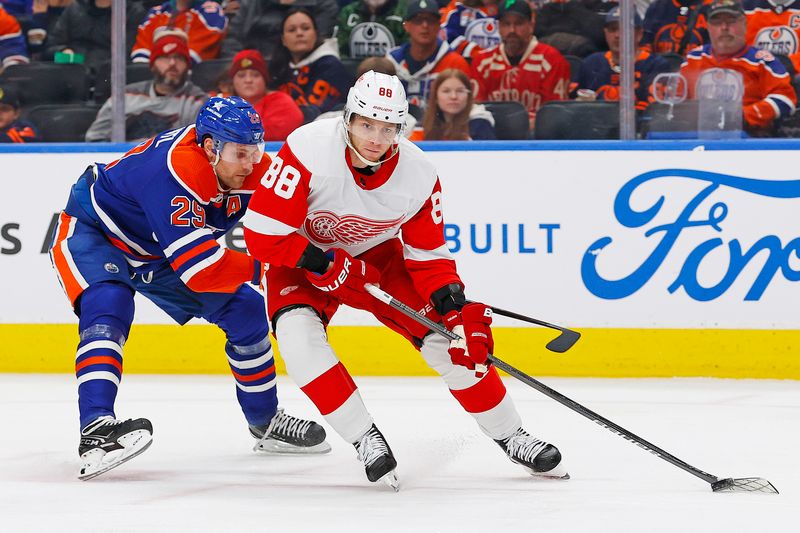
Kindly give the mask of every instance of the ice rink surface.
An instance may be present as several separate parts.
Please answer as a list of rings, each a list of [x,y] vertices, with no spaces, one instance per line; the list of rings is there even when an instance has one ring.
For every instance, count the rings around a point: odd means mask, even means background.
[[[458,406],[438,378],[356,378],[367,405],[392,447],[399,464],[400,492],[367,481],[353,449],[326,426],[333,451],[320,457],[259,456],[250,451],[253,444],[235,400],[233,379],[225,376],[125,376],[117,402],[117,417],[149,417],[155,427],[153,447],[127,464],[86,483],[77,480],[77,413],[74,378],[67,375],[5,375],[0,376],[0,531],[107,532],[356,532],[360,531],[479,532],[793,532],[800,529],[800,382],[688,379],[541,379],[547,384],[696,467],[720,477],[765,476],[781,491],[780,495],[712,493],[707,483],[653,456],[511,378],[505,379],[529,431],[558,445],[573,479],[566,481],[537,481],[507,459]],[[288,413],[321,420],[311,404],[288,378],[281,377],[279,395]]]

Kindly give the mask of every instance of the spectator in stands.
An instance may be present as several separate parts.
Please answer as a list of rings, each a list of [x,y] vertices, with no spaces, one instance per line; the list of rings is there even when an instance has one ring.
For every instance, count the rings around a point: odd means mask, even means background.
[[[536,113],[544,102],[567,99],[570,75],[570,65],[555,48],[538,42],[534,35],[534,24],[529,4],[523,0],[510,0],[502,3],[499,12],[499,27],[502,44],[477,54],[472,63],[473,84],[478,101],[518,101],[528,110],[531,132],[534,126]]]
[[[359,78],[363,74],[371,70],[377,73],[381,73],[389,75],[396,75],[396,70],[392,61],[385,57],[372,56],[365,59],[359,63],[356,73],[356,78]]]
[[[258,49],[266,59],[270,59],[281,38],[283,23],[288,11],[299,8],[304,8],[313,16],[317,33],[320,39],[326,39],[332,36],[339,9],[336,0],[240,0],[241,8],[231,23],[229,35],[223,45],[223,54],[232,55],[242,49]]]
[[[535,33],[540,42],[551,45],[565,55],[574,55],[580,57],[585,57],[592,53],[606,50],[603,28],[604,24],[604,16],[588,8],[582,0],[571,0],[546,3],[537,10],[535,21]]]
[[[215,2],[203,0],[168,0],[162,4],[151,8],[139,26],[131,57],[132,62],[149,62],[150,51],[157,36],[155,32],[161,28],[178,29],[187,34],[192,63],[196,63],[219,57],[222,43],[226,35],[228,22],[221,5]]]
[[[642,44],[650,52],[659,54],[674,53],[683,56],[690,50],[699,46],[703,46],[709,42],[707,27],[707,7],[711,0],[656,0],[648,7],[644,20],[644,30]]]
[[[60,16],[48,38],[43,59],[51,60],[57,52],[80,54],[84,56],[84,64],[94,69],[99,65],[110,60],[112,0],[74,0]],[[139,3],[130,3],[126,10],[126,45],[129,50],[134,41],[137,26],[146,12]]]
[[[16,91],[9,87],[0,86],[0,143],[27,143],[41,141],[39,134],[34,125],[27,121],[19,120],[20,112],[20,101]]]
[[[499,44],[500,40],[496,22],[497,6],[498,0],[465,0],[459,1],[453,0],[442,10],[441,23],[442,31],[451,48],[463,56],[468,62],[480,50],[490,48]]]
[[[22,35],[21,28],[17,20],[0,6],[0,72],[10,65],[28,63],[29,59],[25,40]]]
[[[474,103],[470,81],[466,74],[457,69],[448,69],[441,72],[432,85],[430,99],[426,108],[421,127],[412,135],[411,140],[495,140],[494,119],[484,106]]]
[[[185,126],[194,122],[198,111],[208,96],[203,90],[187,80],[191,61],[185,33],[176,30],[162,31],[149,52],[151,70],[153,74],[153,80],[128,84],[125,91],[126,139],[130,141],[139,141],[150,137],[162,131]],[[112,123],[111,99],[108,99],[99,111],[97,117],[86,133],[86,141],[109,141],[111,137]]]
[[[775,120],[787,117],[794,113],[797,100],[795,92],[790,83],[790,77],[781,63],[770,52],[746,45],[747,21],[743,7],[739,0],[715,0],[709,5],[708,18],[708,27],[711,43],[691,51],[680,71],[687,81],[689,98],[695,98],[697,81],[703,71],[712,68],[730,69],[741,73],[744,81],[743,114],[746,129],[753,135],[768,135],[774,125]]]
[[[621,72],[620,63],[620,12],[618,7],[614,7],[606,16],[604,30],[609,52],[596,52],[583,60],[580,70],[580,75],[577,88],[580,92],[580,100],[604,100],[615,101],[619,100],[619,85]],[[636,109],[643,110],[648,106],[650,85],[658,73],[669,71],[669,64],[660,56],[638,48],[636,56],[634,86],[636,97]],[[635,23],[634,42],[639,43],[642,37],[642,20],[638,13],[634,13]]]
[[[409,36],[409,42],[390,51],[387,56],[394,64],[398,77],[403,83],[409,103],[416,105],[422,108],[426,105],[431,85],[440,71],[450,68],[456,68],[469,74],[469,66],[462,56],[451,50],[447,42],[438,38],[440,19],[438,5],[435,0],[412,0],[409,4],[403,25]]]
[[[406,41],[407,36],[403,27],[403,20],[406,10],[406,0],[356,0],[343,8],[338,17],[336,34],[342,57],[357,58],[359,59],[372,56],[383,56],[394,47]]]
[[[389,75],[396,75],[396,71],[393,63],[385,57],[373,56],[364,59],[357,67],[356,78],[371,70],[377,73],[381,73]],[[411,112],[406,115],[403,132],[406,137],[411,137],[417,124],[417,119]],[[335,109],[319,115],[315,120],[321,120],[333,118],[342,118],[342,109]]]
[[[304,119],[303,114],[293,99],[286,93],[268,88],[269,76],[264,58],[258,50],[243,50],[234,57],[229,72],[233,85],[233,94],[242,97],[250,103],[261,117],[265,132],[264,137],[266,141],[284,141],[290,133],[303,124]]]
[[[275,50],[269,69],[274,79],[273,85],[291,96],[303,111],[307,122],[312,120],[321,113],[328,111],[338,103],[344,102],[353,80],[339,59],[336,39],[332,38],[321,41],[315,25],[315,20],[309,11],[303,8],[296,8],[288,11],[281,27],[281,43]]]
[[[31,57],[38,60],[44,49],[47,37],[54,29],[59,18],[66,8],[74,0],[33,0],[31,18],[25,29],[26,39]]]
[[[776,55],[792,56],[800,52],[800,4],[800,0],[752,0],[744,6],[747,19],[747,43],[757,48],[766,50]]]

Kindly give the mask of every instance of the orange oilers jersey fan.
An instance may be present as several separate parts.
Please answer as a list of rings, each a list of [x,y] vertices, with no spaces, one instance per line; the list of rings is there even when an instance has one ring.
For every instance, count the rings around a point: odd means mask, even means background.
[[[774,54],[791,55],[800,52],[800,1],[795,0],[781,1],[775,0],[773,4],[768,0],[751,0],[750,4],[745,3],[745,13],[747,17],[747,27],[746,40],[747,44],[761,49],[767,50]]]
[[[788,117],[795,112],[797,98],[789,76],[782,63],[766,50],[759,50],[753,47],[745,47],[742,52],[733,57],[719,60],[712,55],[711,44],[689,52],[679,72],[686,77],[688,84],[689,98],[695,98],[695,87],[700,74],[707,69],[718,68],[735,70],[742,74],[744,83],[744,93],[742,101],[744,120],[751,129],[767,129],[775,119]]]

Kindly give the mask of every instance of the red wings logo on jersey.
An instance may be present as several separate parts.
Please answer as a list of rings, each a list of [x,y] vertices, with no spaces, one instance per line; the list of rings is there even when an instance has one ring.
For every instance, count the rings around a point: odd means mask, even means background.
[[[326,211],[318,211],[309,214],[304,223],[304,228],[309,237],[320,244],[327,245],[338,243],[345,245],[357,245],[368,241],[398,226],[403,217],[387,221],[378,221],[369,219],[356,215],[347,215],[340,217],[334,213]]]

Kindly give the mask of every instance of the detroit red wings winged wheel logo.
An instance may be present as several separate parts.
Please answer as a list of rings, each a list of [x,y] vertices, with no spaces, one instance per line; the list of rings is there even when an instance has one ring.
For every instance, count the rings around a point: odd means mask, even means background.
[[[324,245],[331,245],[335,243],[346,245],[357,245],[368,241],[398,226],[403,217],[387,221],[376,221],[356,215],[345,215],[341,217],[334,213],[326,211],[318,211],[309,214],[304,223],[304,228],[308,236],[313,240]]]

